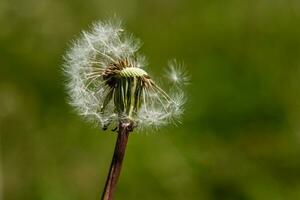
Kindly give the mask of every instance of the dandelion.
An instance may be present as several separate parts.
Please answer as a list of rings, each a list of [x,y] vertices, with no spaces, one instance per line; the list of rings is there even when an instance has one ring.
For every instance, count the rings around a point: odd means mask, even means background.
[[[118,133],[115,150],[105,188],[101,199],[111,199],[117,182],[121,167],[129,134],[134,129],[158,128],[169,123],[177,123],[183,112],[183,106],[185,102],[185,94],[181,88],[188,80],[186,72],[184,72],[182,66],[175,61],[170,62],[166,75],[169,81],[171,86],[168,90],[162,89],[148,73],[145,69],[146,64],[145,57],[137,53],[140,47],[140,42],[131,35],[127,33],[123,30],[119,21],[108,21],[95,23],[89,32],[82,32],[80,38],[74,42],[70,49],[65,57],[64,71],[68,79],[67,86],[71,105],[73,105],[80,115],[102,127],[103,130],[110,128]]]

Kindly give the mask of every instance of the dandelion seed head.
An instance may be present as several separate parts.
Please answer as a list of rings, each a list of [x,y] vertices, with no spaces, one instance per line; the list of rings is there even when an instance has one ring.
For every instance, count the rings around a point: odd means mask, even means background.
[[[185,95],[180,86],[183,86],[187,80],[186,72],[175,62],[169,63],[168,77],[170,81],[177,85],[167,89],[160,88],[153,79],[144,69],[146,65],[146,61],[145,57],[137,52],[141,45],[140,41],[124,31],[120,21],[107,21],[94,23],[91,27],[91,30],[82,32],[81,36],[72,44],[65,56],[64,72],[68,80],[66,85],[69,95],[70,103],[82,117],[99,125],[105,130],[110,127],[115,126],[121,122],[133,122],[137,128],[157,127],[178,121],[183,112],[183,106],[185,102]]]

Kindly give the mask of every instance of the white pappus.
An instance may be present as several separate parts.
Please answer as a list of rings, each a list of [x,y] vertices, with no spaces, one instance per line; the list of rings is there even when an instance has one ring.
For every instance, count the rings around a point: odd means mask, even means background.
[[[65,57],[64,69],[67,79],[67,88],[71,105],[73,105],[80,115],[100,125],[103,129],[107,129],[110,125],[114,128],[119,123],[123,121],[130,121],[138,128],[154,127],[156,128],[166,124],[176,122],[183,113],[183,106],[185,102],[185,95],[182,88],[188,81],[187,74],[183,71],[183,67],[175,61],[170,62],[166,74],[167,80],[171,83],[167,89],[163,89],[157,85],[154,79],[144,69],[146,64],[145,57],[137,53],[140,47],[140,42],[131,35],[127,33],[123,30],[119,21],[102,21],[94,24],[89,32],[83,32],[78,40],[74,41]]]

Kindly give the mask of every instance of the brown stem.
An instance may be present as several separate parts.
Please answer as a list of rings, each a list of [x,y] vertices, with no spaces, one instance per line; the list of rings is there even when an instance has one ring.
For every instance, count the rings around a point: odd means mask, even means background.
[[[132,130],[132,124],[128,122],[129,123],[120,123],[119,126],[117,141],[116,141],[114,153],[111,163],[109,172],[104,189],[102,195],[102,200],[112,200],[113,196],[117,183],[120,173],[125,152],[129,134]]]

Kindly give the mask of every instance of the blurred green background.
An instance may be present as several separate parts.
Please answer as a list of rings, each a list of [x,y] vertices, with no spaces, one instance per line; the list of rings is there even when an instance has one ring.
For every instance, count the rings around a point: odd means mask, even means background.
[[[93,0],[0,0],[0,126],[1,140],[0,173],[0,200],[77,200],[100,199],[113,151],[116,135],[110,132],[104,132],[80,119],[66,101],[67,96],[64,90],[64,78],[61,72],[62,58],[71,40],[75,39],[83,29],[87,29],[92,22],[116,15],[122,19],[127,29],[142,40],[144,45],[141,50],[149,59],[149,68],[158,75],[168,59],[177,58],[184,62],[192,78],[188,89],[188,101],[182,125],[166,127],[152,134],[131,134],[122,171],[116,194],[116,199],[141,199],[145,200],[164,199],[185,200],[189,199],[216,200],[291,200],[300,199],[300,56],[300,0],[212,0],[208,1],[150,0],[105,1]]]

